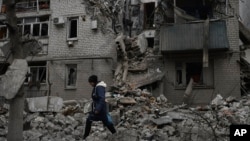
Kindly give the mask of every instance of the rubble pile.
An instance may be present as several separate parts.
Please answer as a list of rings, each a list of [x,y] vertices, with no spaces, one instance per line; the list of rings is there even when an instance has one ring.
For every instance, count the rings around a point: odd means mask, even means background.
[[[116,95],[111,95],[107,99],[111,116],[118,132],[114,136],[103,126],[101,122],[93,122],[91,134],[86,140],[93,141],[101,141],[105,140],[110,141],[128,141],[126,140],[135,141],[190,141],[229,141],[229,126],[232,124],[248,124],[250,121],[250,95],[242,97],[242,99],[238,100],[233,97],[223,98],[219,95],[217,95],[210,105],[203,106],[189,107],[185,105],[173,105],[167,101],[163,94],[158,97],[153,97],[148,91],[143,90],[133,95],[128,96]],[[60,112],[41,112],[33,113],[24,111],[24,130],[23,135],[25,141],[73,141],[82,140],[85,124],[85,120],[87,116],[84,112],[84,105],[89,101],[87,100],[66,103]],[[6,141],[8,122],[8,105],[4,104],[1,108],[0,123],[0,141]]]
[[[151,84],[159,80],[161,80],[164,75],[163,71],[163,66],[162,66],[160,57],[153,54],[153,48],[148,48],[147,41],[143,33],[137,36],[131,38],[121,34],[115,39],[115,41],[117,45],[117,63],[114,75],[114,85],[119,91],[116,93],[125,94],[130,91],[136,90],[136,89],[146,85]]]

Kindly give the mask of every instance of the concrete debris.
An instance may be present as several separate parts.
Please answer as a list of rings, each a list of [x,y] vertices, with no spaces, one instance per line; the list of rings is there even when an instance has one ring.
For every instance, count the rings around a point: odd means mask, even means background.
[[[219,94],[215,97],[217,98],[215,98],[211,101],[211,105],[218,106],[223,104],[224,102],[223,97]]]
[[[117,90],[116,93],[125,94],[130,91],[136,90],[136,89],[144,86],[149,85],[155,82],[162,80],[162,79],[164,75],[163,71],[161,69],[163,68],[155,68],[156,63],[160,67],[159,62],[161,62],[158,58],[153,55],[153,53],[152,48],[148,48],[147,41],[144,34],[141,34],[137,36],[133,37],[129,37],[122,34],[115,39],[117,46],[116,51],[117,49],[117,63],[114,75],[114,86]]]
[[[123,97],[119,99],[119,103],[122,104],[127,105],[131,105],[136,104],[136,101],[131,97]]]
[[[117,129],[117,133],[113,135],[104,127],[101,122],[93,122],[92,130],[90,135],[87,139],[87,141],[95,140],[96,141],[125,141],[129,140],[134,141],[153,141],[151,140],[160,141],[180,140],[205,141],[214,141],[216,140],[225,141],[229,140],[229,126],[232,124],[246,124],[250,122],[250,109],[249,107],[250,95],[248,95],[236,100],[232,97],[224,98],[218,95],[214,98],[213,102],[209,105],[193,107],[187,107],[186,104],[173,106],[170,102],[169,104],[163,94],[153,99],[151,94],[144,90],[139,91],[146,94],[126,96],[113,96],[108,99],[117,104],[109,105],[110,114]],[[85,123],[87,115],[84,111],[84,107],[86,103],[90,103],[88,99],[81,101],[65,101],[63,106],[60,112],[24,112],[24,130],[23,134],[24,140],[29,141],[81,141],[84,133]],[[3,104],[0,109],[5,109],[7,112],[0,114],[0,140],[6,141],[8,121],[8,109]],[[121,103],[122,98],[126,103]],[[132,102],[134,104],[127,104]]]
[[[168,124],[172,123],[172,118],[168,116],[162,116],[164,117],[160,117],[156,119],[152,119],[152,120],[155,124],[160,125]]]
[[[23,84],[26,78],[26,75],[28,71],[28,65],[26,60],[24,59],[15,59],[11,65],[9,67],[5,74],[0,76],[0,92],[1,90],[0,96],[2,96],[6,98],[6,99],[10,99],[14,98]]]
[[[26,101],[28,106],[28,110],[31,112],[46,112],[44,111],[49,112],[47,111],[54,112],[59,112],[61,109],[63,105],[63,99],[59,97],[48,96],[50,97],[45,96],[45,97],[26,98]]]
[[[98,29],[100,29],[103,34],[107,33],[108,31],[114,34],[118,34],[117,33],[122,31],[122,22],[119,17],[119,13],[120,15],[122,10],[123,5],[123,1],[121,0],[83,0],[84,5],[86,5],[85,9],[87,14],[91,16],[92,17],[91,20],[94,21],[98,21]],[[114,30],[107,25],[108,21],[112,21],[110,20],[116,20]]]

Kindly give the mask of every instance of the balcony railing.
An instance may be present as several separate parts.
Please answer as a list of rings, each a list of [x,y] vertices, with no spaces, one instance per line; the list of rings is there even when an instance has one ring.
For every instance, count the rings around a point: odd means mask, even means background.
[[[160,35],[160,41],[161,51],[165,52],[176,51],[185,51],[190,50],[192,51],[197,50],[201,50],[203,49],[205,40],[206,40],[204,35],[206,31],[205,32],[204,22],[199,22],[201,23],[178,24],[162,26],[161,28]],[[210,50],[225,50],[229,48],[229,44],[227,35],[227,31],[226,22],[224,21],[215,21],[209,23],[209,27],[208,42],[209,43],[208,48]]]
[[[37,1],[28,1],[20,2],[16,4],[16,8],[17,12],[33,11],[46,10],[48,10],[50,7],[50,0],[39,0]]]

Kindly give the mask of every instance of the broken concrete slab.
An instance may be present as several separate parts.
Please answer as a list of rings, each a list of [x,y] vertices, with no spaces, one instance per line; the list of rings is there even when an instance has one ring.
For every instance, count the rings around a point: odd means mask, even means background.
[[[28,71],[28,65],[26,60],[24,59],[15,59],[11,65],[9,67],[5,74],[0,76],[0,92],[1,90],[0,96],[2,96],[6,98],[7,99],[11,99],[15,97],[19,90],[22,86],[26,78],[26,75]]]
[[[63,99],[59,97],[51,96],[47,97],[47,96],[45,97],[40,97],[30,98],[26,98],[26,101],[28,106],[28,110],[31,112],[43,112],[47,111],[48,113],[48,111],[53,112],[60,112],[61,108],[62,110],[63,104]]]
[[[140,75],[142,76],[138,77],[134,77],[136,76],[130,77],[128,85],[133,89],[134,89],[150,84],[155,82],[158,81],[162,80],[162,78],[163,78],[165,74],[162,72],[157,72],[157,71],[150,73],[146,73]]]
[[[173,122],[173,119],[169,116],[162,116],[164,117],[160,117],[156,119],[152,119],[152,122],[156,124],[157,125],[162,125],[169,124]]]

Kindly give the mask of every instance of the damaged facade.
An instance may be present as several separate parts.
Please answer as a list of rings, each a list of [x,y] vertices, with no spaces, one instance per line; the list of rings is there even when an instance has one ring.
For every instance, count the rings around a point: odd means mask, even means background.
[[[90,87],[87,81],[88,76],[92,74],[97,74],[101,79],[106,81],[110,85],[112,81],[112,71],[115,59],[116,59],[116,52],[114,47],[114,38],[112,34],[103,34],[92,21],[90,15],[87,15],[85,11],[85,6],[81,0],[73,1],[63,1],[57,0],[53,1],[47,0],[24,0],[16,3],[16,9],[18,20],[18,25],[20,33],[23,36],[37,39],[42,42],[43,46],[42,50],[38,55],[29,57],[27,59],[31,76],[27,78],[24,85],[27,93],[27,97],[33,97],[50,95],[59,96],[65,99],[78,99],[84,97],[90,97]],[[0,30],[1,34],[1,46],[8,42],[8,31],[6,26],[2,25]],[[7,67],[4,55],[2,53],[1,58],[1,70],[3,74]],[[2,8],[1,21],[5,20],[4,2],[3,1]]]
[[[239,3],[234,0],[217,1],[203,0],[176,0],[119,0],[115,1],[107,0],[101,4],[99,0],[56,0],[50,1],[40,0],[32,1],[24,0],[17,4],[20,32],[24,37],[37,39],[42,42],[43,46],[42,50],[38,55],[27,58],[30,73],[24,84],[28,97],[38,97],[40,98],[26,98],[27,109],[23,111],[24,121],[23,136],[25,140],[63,140],[67,141],[81,140],[84,132],[84,124],[91,101],[89,101],[90,89],[87,79],[89,75],[96,74],[110,86],[109,91],[106,96],[110,113],[119,133],[112,137],[99,122],[93,123],[91,134],[87,140],[129,140],[133,141],[144,140],[163,140],[226,141],[229,137],[229,126],[233,124],[247,124],[250,120],[249,112],[250,96],[244,96],[239,101],[240,93],[240,65],[238,61],[242,61],[239,45],[239,28],[237,14]],[[4,103],[0,108],[0,140],[5,140],[8,132],[9,105]],[[1,44],[3,47],[8,40],[8,31],[5,26],[1,26]],[[3,53],[1,57],[2,64],[0,74],[4,74],[9,64],[4,64],[7,60]],[[186,106],[188,104],[200,104],[195,108]],[[45,95],[51,95],[51,97],[40,97]],[[0,19],[6,19],[1,14]],[[185,102],[181,105],[173,105]],[[4,8],[0,11],[4,13]]]
[[[163,94],[172,102],[176,104],[186,103],[195,104],[206,104],[212,100],[216,94],[220,94],[224,97],[232,96],[241,97],[240,88],[240,66],[237,62],[240,60],[239,39],[238,16],[239,2],[230,0],[222,1],[211,1],[207,0],[199,1],[170,0],[160,1],[146,0],[136,1],[131,1],[129,8],[131,11],[126,13],[128,20],[132,23],[128,29],[131,29],[126,34],[131,36],[142,35],[146,38],[148,45],[147,49],[154,53],[146,57],[147,58],[150,56],[152,63],[147,63],[148,67],[145,76],[142,71],[138,74],[132,74],[130,70],[128,76],[140,81],[133,83],[133,79],[128,82],[132,89],[134,85],[142,88],[146,87],[155,95]],[[140,82],[147,78],[146,82],[151,85],[140,85]],[[164,76],[157,79],[157,74]],[[156,67],[151,64],[158,64]],[[152,81],[148,78],[155,79]]]
[[[184,99],[184,94],[188,92],[188,102],[195,104],[205,104],[211,101],[215,95],[219,93],[224,97],[232,95],[238,97],[240,96],[240,69],[237,60],[239,60],[238,26],[237,13],[239,5],[237,1],[227,0],[222,2],[205,0],[198,2],[194,0],[187,3],[183,0],[167,0],[163,1],[149,0],[143,0],[107,1],[99,5],[96,1],[87,0],[67,1],[54,0],[56,1],[43,0],[31,1],[23,0],[17,4],[17,15],[19,19],[18,24],[22,35],[37,39],[43,43],[43,51],[38,55],[27,58],[29,66],[29,71],[32,75],[26,81],[25,85],[28,97],[50,95],[59,96],[65,99],[78,99],[84,97],[89,97],[91,87],[87,83],[88,76],[92,74],[96,74],[109,85],[119,89],[117,92],[126,93],[136,90],[137,88],[150,90],[155,95],[164,94],[170,101],[176,104],[182,103]],[[1,26],[1,44],[4,45],[8,40],[8,31],[5,26]],[[5,68],[4,62],[5,58],[2,56],[2,66]],[[4,4],[3,2],[1,12],[4,13]],[[1,14],[1,20],[6,20]],[[123,40],[117,41],[119,36]],[[114,4],[114,9],[109,5]]]
[[[239,34],[237,14],[238,8],[238,1],[227,0],[222,2],[205,0],[197,2],[193,0],[188,2],[183,0],[176,0],[174,5],[168,4],[166,1],[162,3],[162,9],[165,9],[173,7],[173,12],[172,16],[167,15],[166,18],[172,19],[162,26],[161,26],[159,31],[160,49],[163,54],[165,67],[164,89],[164,93],[169,100],[174,103],[181,103],[183,98],[194,104],[203,104],[211,101],[214,96],[219,93],[224,97],[232,96],[240,97],[240,65],[236,62],[240,59],[239,44]]]

